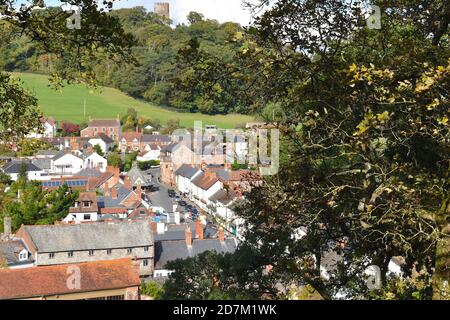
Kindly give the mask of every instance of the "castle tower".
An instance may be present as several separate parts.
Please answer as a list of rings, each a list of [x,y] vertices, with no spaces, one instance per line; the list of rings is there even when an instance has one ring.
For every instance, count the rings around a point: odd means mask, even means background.
[[[170,19],[170,7],[169,3],[165,2],[156,2],[154,6],[154,11],[155,13],[168,19]]]

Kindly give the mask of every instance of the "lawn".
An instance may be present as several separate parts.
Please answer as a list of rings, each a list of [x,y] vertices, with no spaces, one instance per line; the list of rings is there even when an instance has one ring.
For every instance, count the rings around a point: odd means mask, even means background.
[[[161,123],[165,123],[170,119],[175,118],[179,118],[182,125],[186,127],[193,127],[195,121],[202,121],[204,125],[216,125],[220,128],[235,128],[235,125],[253,121],[253,117],[244,115],[235,114],[211,116],[198,113],[177,112],[153,105],[149,103],[135,99],[127,95],[116,89],[103,87],[93,91],[81,85],[73,85],[67,86],[58,91],[50,88],[47,76],[27,73],[12,73],[13,77],[20,78],[24,83],[25,87],[29,89],[38,99],[39,105],[46,116],[53,116],[57,121],[65,120],[77,123],[88,121],[89,117],[96,118],[116,118],[118,114],[122,117],[130,106],[137,110],[139,116],[152,119],[160,119]],[[86,113],[84,110],[84,104],[86,100]]]

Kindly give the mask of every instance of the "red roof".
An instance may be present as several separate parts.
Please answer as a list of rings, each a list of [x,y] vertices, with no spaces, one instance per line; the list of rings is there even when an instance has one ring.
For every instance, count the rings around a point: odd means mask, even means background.
[[[116,260],[92,262],[86,263],[66,265],[36,267],[21,269],[0,269],[0,299],[9,299],[34,298],[57,295],[116,289],[135,287],[140,285],[139,271],[130,258]],[[80,288],[70,289],[68,285],[68,278],[72,273],[70,267],[78,267],[80,271]]]

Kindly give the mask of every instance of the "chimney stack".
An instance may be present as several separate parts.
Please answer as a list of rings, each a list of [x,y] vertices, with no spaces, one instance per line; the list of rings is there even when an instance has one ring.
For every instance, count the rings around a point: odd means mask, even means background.
[[[113,199],[117,199],[118,197],[118,191],[117,189],[113,187],[112,189],[111,187],[111,198]]]
[[[4,217],[4,233],[7,238],[9,238],[11,236],[12,230],[12,221],[11,217]]]
[[[187,224],[186,227],[186,243],[188,246],[192,246],[192,234],[189,224]]]
[[[125,175],[124,182],[124,187],[128,189],[131,189],[131,181],[128,175],[126,177]]]
[[[142,199],[142,189],[140,184],[139,184],[136,189],[137,196],[139,201],[143,200]]]
[[[220,241],[221,242],[223,243],[225,240],[224,230],[222,227],[219,229],[218,238]]]
[[[195,222],[196,234],[197,239],[202,240],[204,240],[204,228],[202,223],[201,220],[197,219]]]

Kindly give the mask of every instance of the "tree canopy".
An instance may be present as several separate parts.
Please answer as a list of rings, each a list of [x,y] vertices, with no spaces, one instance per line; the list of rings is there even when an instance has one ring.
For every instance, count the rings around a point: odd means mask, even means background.
[[[430,299],[443,285],[432,281],[442,275],[439,270],[448,269],[449,257],[448,242],[450,217],[449,178],[450,152],[449,113],[450,53],[448,40],[449,4],[445,1],[351,1],[281,0],[271,3],[264,0],[251,6],[256,13],[253,25],[244,32],[235,34],[234,38],[242,45],[230,63],[215,59],[194,39],[179,53],[191,67],[190,77],[179,80],[189,87],[198,90],[200,98],[220,104],[238,100],[237,105],[246,105],[261,113],[270,104],[276,104],[279,116],[267,118],[279,128],[283,136],[279,173],[264,180],[246,195],[246,200],[236,211],[246,222],[245,242],[263,265],[271,265],[271,274],[283,288],[310,285],[326,300],[337,297],[360,298],[390,297],[405,299]],[[363,5],[376,4],[381,8],[381,29],[368,28]],[[380,267],[382,288],[373,292],[368,288],[365,270],[372,265]],[[393,257],[404,257],[402,280],[392,280],[388,272],[388,266]],[[338,255],[331,266],[327,259],[328,254]]]

